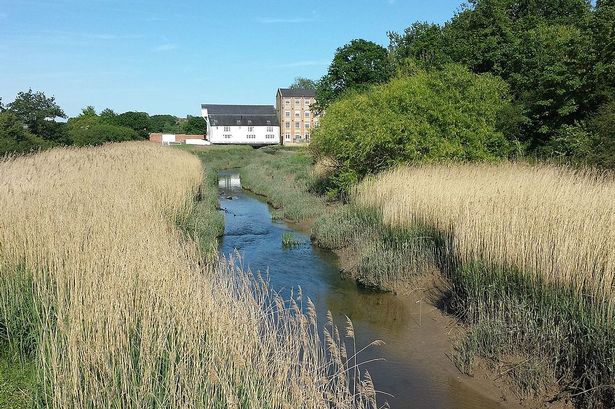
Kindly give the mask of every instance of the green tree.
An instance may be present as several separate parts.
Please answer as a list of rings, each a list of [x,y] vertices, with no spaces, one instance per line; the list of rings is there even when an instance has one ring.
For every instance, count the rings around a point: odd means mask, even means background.
[[[150,123],[150,118],[148,114],[144,112],[129,111],[118,115],[116,119],[117,125],[126,127],[131,129],[137,132],[139,136],[143,139],[147,139],[149,135]]]
[[[102,120],[106,123],[116,125],[118,125],[117,115],[113,110],[109,108],[105,108],[105,109],[101,111],[100,116]]]
[[[109,122],[108,117],[99,116],[91,105],[82,110],[82,113],[76,117],[69,119],[67,126],[69,136],[72,143],[77,146],[91,146],[98,145],[109,142],[117,142],[140,139],[138,133],[132,129],[127,127],[119,126]]]
[[[510,58],[511,69],[508,78],[511,88],[524,107],[526,116],[529,120],[526,130],[527,137],[531,139],[531,146],[535,148],[546,145],[563,125],[572,125],[584,117],[583,108],[587,106],[588,84],[583,56],[590,46],[589,39],[581,29],[568,25],[551,25],[542,24],[524,33]]]
[[[178,123],[178,118],[172,115],[151,115],[150,118],[150,127],[149,131],[158,133],[162,132],[167,133],[180,133],[180,127]]]
[[[17,116],[15,113],[8,111],[0,112],[0,156],[10,153],[26,153],[33,150],[42,149],[50,147],[50,143],[47,141],[31,133],[28,129],[24,128],[22,121]]]
[[[598,1],[596,8],[592,15],[591,28],[593,58],[590,62],[592,67],[591,71],[593,84],[595,90],[593,102],[596,107],[601,105],[610,100],[615,100],[615,40],[615,1],[612,0],[608,1]]]
[[[316,90],[317,86],[317,85],[316,81],[307,78],[301,77],[296,77],[294,81],[289,87],[291,89],[303,89]]]
[[[32,133],[44,139],[55,142],[61,143],[65,143],[63,130],[61,125],[56,122],[56,118],[66,118],[67,116],[55,101],[55,97],[47,97],[42,91],[34,92],[30,89],[26,92],[19,92],[14,101],[7,105],[7,109],[15,115],[28,129]]]
[[[425,22],[417,22],[406,28],[403,34],[392,32],[387,33],[390,42],[389,46],[389,50],[394,60],[398,65],[402,64],[404,60],[411,59],[415,61],[423,68],[438,68],[451,61],[447,53],[445,44],[446,40],[444,36],[443,29],[438,25]]]
[[[497,128],[498,121],[503,111],[509,106],[508,87],[504,81],[490,74],[477,75],[458,65],[446,65],[442,70],[422,71],[413,76],[394,79],[387,84],[374,86],[365,92],[351,92],[330,105],[319,126],[312,134],[311,148],[317,157],[331,157],[340,165],[333,179],[339,189],[344,190],[352,183],[368,174],[376,173],[400,163],[448,160],[493,160],[508,156],[512,149],[511,144]]]
[[[316,92],[316,102],[315,109],[322,112],[328,105],[347,91],[365,89],[370,85],[384,83],[392,77],[394,71],[392,63],[385,48],[375,43],[361,39],[355,39],[337,50],[325,76],[319,81]]]
[[[608,168],[615,169],[615,99],[600,108],[595,116],[593,116],[589,122],[589,128],[593,134],[591,142],[591,149],[588,155],[587,159],[590,164]]]
[[[185,134],[200,135],[205,135],[207,132],[207,126],[206,122],[204,118],[200,116],[194,116],[188,115],[186,121],[182,125],[183,131]]]

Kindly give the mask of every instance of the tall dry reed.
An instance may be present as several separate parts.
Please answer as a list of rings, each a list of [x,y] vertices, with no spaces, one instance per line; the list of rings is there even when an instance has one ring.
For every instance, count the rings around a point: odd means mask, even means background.
[[[580,292],[587,290],[599,292],[603,301],[613,304],[615,293],[615,182],[611,176],[593,172],[575,172],[549,166],[534,166],[515,164],[495,165],[466,165],[428,166],[398,169],[366,182],[357,189],[356,199],[360,204],[381,209],[385,224],[400,226],[420,224],[433,226],[442,231],[451,231],[454,236],[453,246],[464,262],[479,259],[489,264],[515,267],[551,283],[571,284]]]
[[[57,149],[30,156],[0,161],[0,323],[4,340],[13,348],[36,359],[40,386],[35,404],[52,408],[185,408],[375,407],[375,392],[369,376],[351,381],[348,375],[352,354],[331,322],[319,331],[313,304],[306,299],[283,300],[268,291],[267,284],[236,267],[232,262],[204,263],[197,246],[177,225],[187,221],[203,177],[200,161],[188,153],[144,143],[126,143],[86,149]]]
[[[452,298],[459,312],[470,322],[481,326],[470,337],[464,348],[489,357],[522,354],[531,356],[525,374],[514,367],[519,384],[526,390],[539,389],[547,373],[567,388],[575,399],[587,406],[615,405],[615,209],[615,181],[612,174],[588,170],[578,171],[551,166],[504,163],[500,164],[468,164],[430,165],[398,168],[365,181],[355,191],[354,200],[358,205],[378,209],[386,225],[401,228],[428,226],[438,232],[440,268],[453,282]],[[545,359],[541,374],[537,376],[534,361]]]

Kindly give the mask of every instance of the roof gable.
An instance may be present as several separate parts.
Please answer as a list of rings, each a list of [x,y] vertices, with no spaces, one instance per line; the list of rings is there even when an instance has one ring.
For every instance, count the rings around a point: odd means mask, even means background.
[[[279,88],[278,92],[284,97],[305,97],[312,98],[316,96],[316,91],[312,89],[303,89]]]

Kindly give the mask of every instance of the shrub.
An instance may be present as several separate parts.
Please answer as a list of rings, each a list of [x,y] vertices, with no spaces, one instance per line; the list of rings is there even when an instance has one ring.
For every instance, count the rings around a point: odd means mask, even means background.
[[[138,134],[130,128],[103,123],[97,123],[90,126],[81,128],[76,128],[74,127],[69,130],[70,137],[73,143],[78,146],[91,146],[100,145],[107,142],[117,142],[140,139],[139,138]]]
[[[615,168],[615,100],[604,105],[592,119],[589,126],[593,132],[594,136],[592,140],[592,149],[588,157],[589,162],[596,165],[609,168]]]
[[[429,72],[420,72],[412,77],[395,79],[386,84],[373,87],[366,92],[350,94],[331,105],[322,119],[319,127],[314,130],[311,146],[317,158],[327,156],[341,164],[334,178],[338,178],[337,184],[343,189],[366,175],[375,173],[403,162],[454,160],[494,160],[508,155],[511,151],[511,144],[497,128],[500,112],[510,106],[507,86],[502,80],[490,75],[477,75],[458,65],[447,65],[443,70]]]
[[[52,144],[26,130],[15,114],[8,112],[0,112],[0,156],[10,153],[25,153],[30,151],[49,147]]]

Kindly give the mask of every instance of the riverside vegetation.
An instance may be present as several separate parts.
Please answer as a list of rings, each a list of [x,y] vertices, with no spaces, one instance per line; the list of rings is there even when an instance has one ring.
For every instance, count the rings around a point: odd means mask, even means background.
[[[478,357],[484,357],[493,369],[510,378],[522,396],[546,394],[549,387],[557,385],[560,392],[549,390],[551,400],[569,398],[582,407],[612,407],[615,403],[615,257],[615,179],[612,174],[593,171],[574,171],[546,165],[503,164],[489,165],[450,164],[402,167],[365,180],[354,189],[349,204],[315,222],[313,231],[320,245],[331,248],[351,248],[355,255],[354,273],[358,281],[379,289],[394,290],[398,284],[438,271],[451,283],[448,292],[443,294],[445,305],[470,326],[466,337],[458,343],[454,357],[460,370],[471,375]]]
[[[180,150],[166,149],[147,143],[130,142],[93,148],[62,148],[24,157],[5,158],[0,164],[0,326],[0,345],[7,356],[2,355],[1,368],[9,367],[9,385],[0,384],[0,406],[69,408],[130,407],[376,407],[374,386],[368,373],[361,377],[348,376],[359,369],[348,364],[356,361],[356,350],[346,348],[341,337],[353,335],[350,322],[343,335],[329,322],[318,325],[312,302],[299,294],[295,299],[284,300],[269,291],[266,282],[236,267],[233,261],[202,256],[209,249],[206,242],[217,233],[217,221],[203,227],[190,221],[196,205],[203,216],[215,214],[213,177],[204,177],[200,160]],[[209,232],[196,240],[201,231]]]
[[[512,382],[521,396],[555,400],[571,399],[580,407],[611,407],[615,398],[615,326],[613,289],[615,285],[615,178],[612,173],[593,170],[576,170],[550,165],[511,163],[456,164],[450,163],[397,168],[366,179],[352,189],[346,205],[326,206],[322,198],[318,204],[321,215],[313,220],[312,235],[315,243],[322,247],[349,253],[348,273],[361,285],[378,290],[400,291],[409,285],[423,285],[425,277],[442,276],[448,284],[438,303],[468,325],[466,335],[456,343],[453,358],[461,372],[472,374],[480,357],[494,371]],[[310,189],[317,191],[328,184],[326,180],[336,162],[324,160],[312,167],[308,153],[302,150],[272,149],[270,153],[239,148],[221,148],[201,151],[203,157],[221,155],[225,166],[240,167],[243,182],[256,174],[270,182],[255,190],[259,195],[271,191],[285,191],[284,197],[298,197],[307,204]],[[308,219],[312,212],[302,212],[299,220]]]

